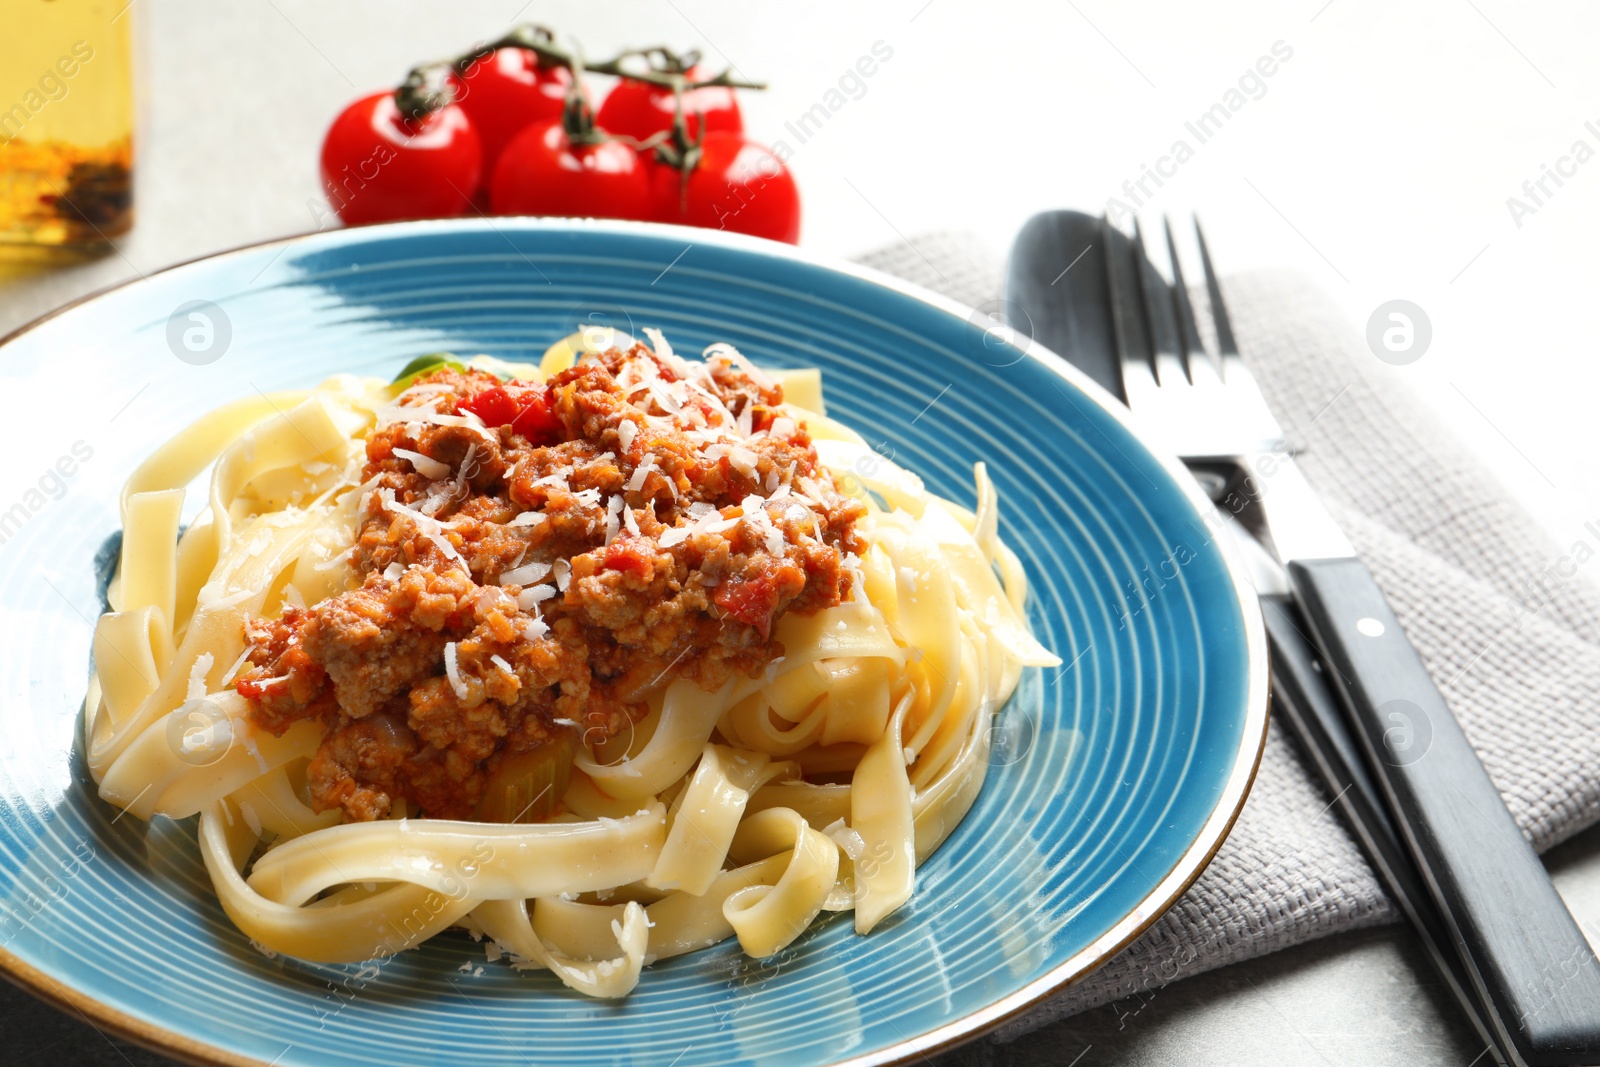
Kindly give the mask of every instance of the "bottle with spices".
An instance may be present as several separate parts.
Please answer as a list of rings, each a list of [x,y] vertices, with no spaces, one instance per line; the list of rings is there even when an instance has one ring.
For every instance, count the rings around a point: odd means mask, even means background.
[[[0,167],[0,259],[34,258],[58,252],[94,252],[132,228],[132,132],[134,111],[129,0],[0,0]]]

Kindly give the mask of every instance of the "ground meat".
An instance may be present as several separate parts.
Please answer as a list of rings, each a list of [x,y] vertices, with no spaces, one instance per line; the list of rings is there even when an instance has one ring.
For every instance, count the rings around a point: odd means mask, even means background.
[[[863,547],[854,528],[863,506],[839,492],[802,427],[781,416],[782,389],[730,354],[689,362],[641,346],[588,359],[542,385],[505,383],[482,371],[439,370],[416,381],[369,435],[353,563],[361,584],[310,608],[248,623],[249,664],[237,683],[259,725],[278,733],[303,717],[324,720],[328,733],[307,772],[313,806],[357,820],[385,817],[402,798],[412,814],[473,819],[496,770],[511,756],[571,736],[589,744],[630,728],[647,710],[649,697],[680,676],[715,691],[735,672],[754,677],[783,652],[772,627],[785,611],[810,612],[841,602],[851,586],[846,560]],[[416,453],[450,469],[446,476],[430,477],[397,451]],[[478,411],[528,411],[495,427],[475,417]]]

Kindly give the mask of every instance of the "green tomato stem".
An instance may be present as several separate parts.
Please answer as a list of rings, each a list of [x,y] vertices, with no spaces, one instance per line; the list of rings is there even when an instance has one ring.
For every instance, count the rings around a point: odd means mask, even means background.
[[[577,48],[563,46],[550,29],[534,24],[521,24],[498,39],[479,46],[452,59],[435,61],[414,67],[394,93],[395,105],[409,120],[416,121],[456,101],[458,95],[448,76],[464,77],[471,66],[501,48],[516,47],[532,52],[543,66],[563,66],[573,72],[576,86],[583,72],[621,77],[671,89],[678,103],[677,112],[682,115],[682,94],[691,89],[711,87],[764,90],[767,85],[731,77],[731,67],[710,78],[690,80],[686,73],[700,61],[700,54],[693,50],[680,54],[665,46],[625,50],[607,62],[586,62]],[[586,129],[568,91],[569,99],[564,108],[563,121],[566,126],[569,112],[579,129],[567,125],[568,136],[576,143],[595,143],[596,138],[586,96],[582,107],[588,116]],[[626,61],[642,57],[645,67]]]

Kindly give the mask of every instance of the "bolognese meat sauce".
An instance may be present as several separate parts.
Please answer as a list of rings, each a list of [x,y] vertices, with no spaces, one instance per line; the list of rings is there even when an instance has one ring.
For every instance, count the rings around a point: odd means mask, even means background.
[[[236,683],[258,725],[277,734],[306,717],[324,721],[327,732],[307,771],[312,805],[356,821],[384,817],[401,797],[413,813],[450,818],[486,817],[485,788],[497,769],[539,746],[612,737],[646,714],[648,696],[680,677],[713,692],[735,673],[755,677],[784,651],[773,635],[774,621],[787,611],[810,612],[839,603],[851,587],[848,558],[863,548],[853,527],[864,507],[838,490],[802,427],[782,413],[782,389],[731,350],[717,345],[701,363],[640,346],[588,358],[544,383],[504,382],[484,371],[440,369],[411,384],[370,433],[352,565],[360,585],[318,604],[247,624],[248,664]]]

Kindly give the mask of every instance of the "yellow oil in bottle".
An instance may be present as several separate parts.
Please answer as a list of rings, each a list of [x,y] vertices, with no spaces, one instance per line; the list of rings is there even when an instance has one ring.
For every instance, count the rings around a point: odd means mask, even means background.
[[[89,251],[130,230],[133,220],[132,179],[134,110],[129,0],[0,0],[0,258],[30,257],[52,249]]]

